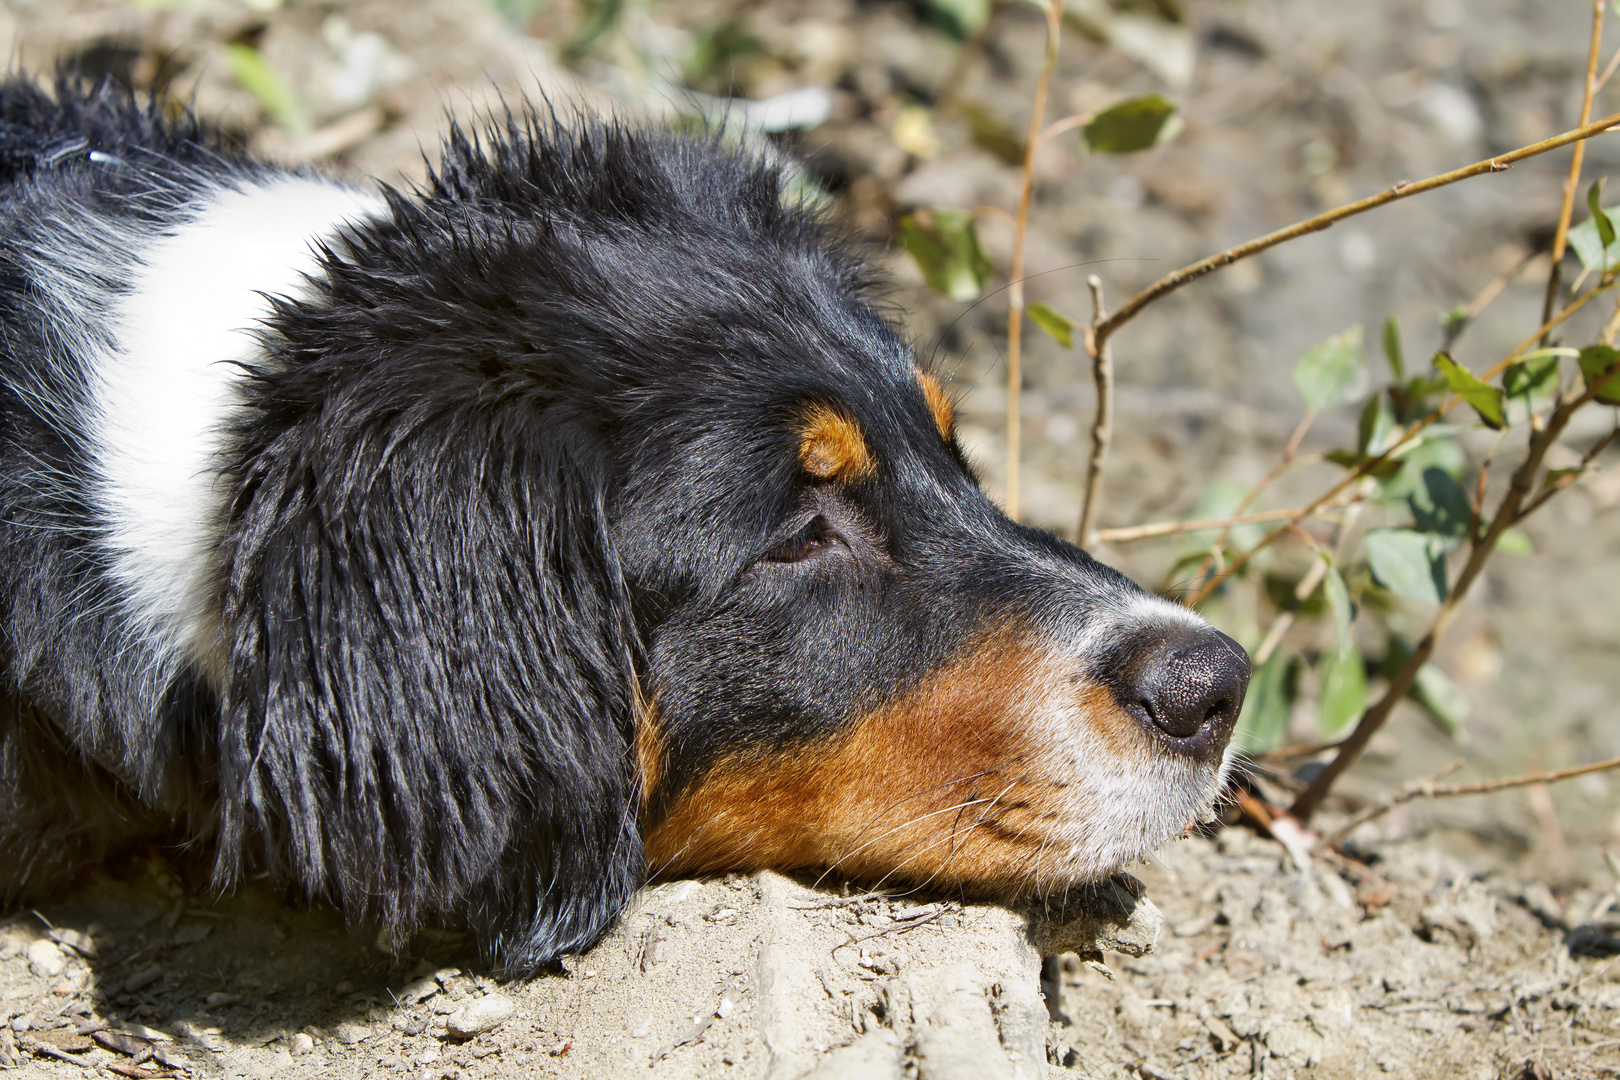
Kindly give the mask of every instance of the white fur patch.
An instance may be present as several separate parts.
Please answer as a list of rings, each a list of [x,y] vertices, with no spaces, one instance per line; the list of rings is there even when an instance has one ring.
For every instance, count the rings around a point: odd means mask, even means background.
[[[224,497],[216,473],[223,424],[236,404],[237,365],[262,353],[256,333],[271,307],[263,294],[296,295],[317,266],[314,244],[334,240],[341,225],[381,215],[385,206],[378,196],[322,181],[290,177],[214,192],[190,221],[149,242],[136,255],[129,288],[110,303],[104,337],[110,344],[93,359],[89,439],[97,474],[91,491],[103,519],[105,542],[114,554],[113,573],[127,591],[133,608],[168,655],[190,659],[212,676],[220,647],[213,559]]]

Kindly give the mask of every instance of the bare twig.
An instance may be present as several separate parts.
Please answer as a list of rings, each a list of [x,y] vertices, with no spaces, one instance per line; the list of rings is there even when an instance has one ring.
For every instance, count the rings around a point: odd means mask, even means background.
[[[1248,492],[1235,508],[1234,514],[1241,515],[1258,500],[1259,496],[1274,482],[1299,463],[1295,459],[1298,448],[1317,415],[1317,410],[1309,407],[1289,439],[1279,460]],[[1231,525],[1224,527],[1211,546],[1211,556],[1205,559],[1194,576],[1194,581],[1203,578],[1220,558],[1231,532]],[[1289,518],[1289,525],[1297,524],[1302,518]],[[1319,460],[1320,455],[1312,455],[1312,459]]]
[[[1268,660],[1297,617],[1298,610],[1311,596],[1325,579],[1329,566],[1328,558],[1319,557],[1314,559],[1311,567],[1295,588],[1293,601],[1288,611],[1281,613],[1273,623],[1266,636],[1254,655],[1253,666],[1258,668]]]
[[[1555,308],[1560,284],[1560,265],[1565,252],[1576,192],[1578,188],[1584,160],[1585,142],[1577,142],[1573,151],[1569,172],[1564,185],[1561,207],[1554,238],[1542,317],[1544,323],[1550,319]],[[1590,38],[1589,56],[1579,123],[1582,127],[1589,122],[1597,83],[1602,26],[1605,13],[1605,0],[1592,0],[1593,23]]]
[[[1617,49],[1597,81],[1594,92],[1600,92],[1620,65],[1620,49]]]
[[[1245,566],[1257,554],[1268,547],[1300,521],[1316,513],[1354,484],[1373,472],[1406,448],[1410,442],[1461,401],[1457,395],[1445,398],[1436,411],[1418,422],[1382,454],[1358,465],[1336,484],[1299,511],[1298,515],[1268,534],[1249,551],[1242,553],[1229,564],[1223,567],[1195,593],[1183,602],[1194,608],[1216,590],[1227,579]],[[1574,300],[1500,361],[1478,378],[1488,382],[1530,350],[1542,336],[1572,316],[1594,297],[1613,288],[1618,282],[1612,270],[1599,284]],[[1620,124],[1620,115],[1610,120]]]
[[[1586,475],[1595,459],[1606,449],[1620,438],[1620,427],[1616,427],[1587,451],[1574,469],[1550,483],[1545,483],[1541,491],[1520,511],[1515,520],[1521,521],[1537,510],[1548,500]]]
[[[1532,249],[1525,252],[1511,268],[1500,274],[1485,285],[1468,305],[1463,318],[1455,323],[1449,323],[1445,329],[1443,350],[1449,351],[1466,328],[1474,322],[1479,316],[1536,257],[1538,253]]]
[[[1078,113],[1064,117],[1047,126],[1039,135],[1039,140],[1043,145],[1058,135],[1075,128],[1089,124],[1094,117],[1093,113]]]
[[[1592,137],[1620,124],[1620,113],[1468,166],[1414,182],[1401,182],[1382,192],[1342,206],[1228,249],[1172,272],[1132,297],[1109,317],[1097,331],[1104,340],[1133,319],[1148,305],[1207,274],[1301,236],[1328,228],[1340,221],[1397,201],[1483,174],[1504,171],[1516,163]]]
[[[1301,513],[1299,507],[1233,515],[1219,518],[1160,522],[1137,526],[1097,530],[1092,537],[1095,543],[1121,543],[1213,529],[1220,529],[1249,524],[1298,519]],[[1317,513],[1327,508],[1318,508]]]
[[[1088,348],[1091,353],[1096,402],[1084,500],[1076,541],[1084,548],[1091,548],[1098,542],[1094,526],[1100,506],[1105,465],[1112,434],[1113,394],[1113,374],[1110,344],[1104,339],[1099,342],[1095,330],[1106,318],[1102,282],[1096,274],[1087,278],[1093,307],[1092,331],[1088,336]]]
[[[1533,434],[1526,459],[1514,473],[1510,486],[1484,534],[1472,535],[1469,557],[1429,629],[1376,704],[1369,708],[1339,751],[1290,808],[1290,814],[1303,823],[1315,811],[1339,777],[1354,763],[1371,739],[1413,687],[1422,665],[1427,662],[1459,611],[1460,605],[1492,556],[1503,532],[1518,520],[1548,451],[1558,440],[1576,412],[1620,375],[1620,365],[1608,378],[1596,380],[1579,395],[1557,405],[1542,430]]]
[[[1046,56],[1038,79],[1031,112],[1022,171],[1020,196],[1016,218],[1008,294],[1009,299],[1007,370],[1006,437],[1006,514],[1015,521],[1020,515],[1021,373],[1021,346],[1024,305],[1024,264],[1026,235],[1034,181],[1034,164],[1050,83],[1057,61],[1061,27],[1062,0],[1048,0],[1046,14],[1048,23]]]
[[[1462,765],[1462,760],[1455,761],[1445,770],[1409,784],[1401,792],[1387,797],[1357,813],[1347,824],[1320,843],[1324,847],[1337,848],[1360,826],[1407,802],[1423,799],[1485,794],[1521,787],[1553,783],[1587,774],[1620,768],[1620,757],[1581,766],[1458,785],[1438,785],[1435,781]]]

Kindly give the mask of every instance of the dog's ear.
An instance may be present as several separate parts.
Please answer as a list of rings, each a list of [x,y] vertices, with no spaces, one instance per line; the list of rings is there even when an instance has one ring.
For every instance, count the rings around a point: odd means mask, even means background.
[[[588,945],[609,926],[644,875],[634,747],[636,650],[624,581],[611,542],[603,500],[606,481],[590,427],[542,406],[506,409],[479,402],[417,404],[403,411],[364,406],[352,397],[326,404],[242,460],[227,528],[226,627],[230,648],[221,736],[222,882],[241,872],[240,852],[258,836],[275,870],[363,918],[380,919],[398,942],[425,919],[465,914],[492,962],[514,973]]]

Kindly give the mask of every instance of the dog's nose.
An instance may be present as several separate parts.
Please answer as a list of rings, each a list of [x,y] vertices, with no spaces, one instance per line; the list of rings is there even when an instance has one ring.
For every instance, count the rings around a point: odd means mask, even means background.
[[[1223,750],[1241,710],[1251,670],[1248,654],[1234,639],[1210,628],[1181,632],[1151,647],[1137,658],[1120,704],[1167,739],[1171,747],[1199,757],[1216,756]]]

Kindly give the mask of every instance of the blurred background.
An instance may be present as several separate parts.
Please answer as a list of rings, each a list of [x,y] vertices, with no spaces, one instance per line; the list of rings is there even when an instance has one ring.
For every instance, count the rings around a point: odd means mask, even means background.
[[[1023,0],[4,0],[0,42],[25,72],[66,64],[98,77],[163,89],[264,156],[397,185],[420,179],[446,124],[524,98],[685,123],[720,117],[799,160],[837,218],[893,280],[892,309],[959,398],[960,431],[994,495],[1002,496],[1006,275],[1013,232],[1004,215],[980,213],[977,235],[993,272],[975,302],[930,291],[918,263],[895,246],[898,221],[920,209],[1016,208],[1028,112],[1047,33],[1042,10]],[[1090,154],[1078,130],[1052,139],[1039,152],[1026,265],[1029,297],[1082,322],[1091,314],[1085,278],[1097,274],[1112,305],[1175,267],[1347,200],[1545,138],[1577,123],[1591,9],[1577,0],[1070,0],[1047,119],[1096,112],[1125,99],[1160,94],[1178,109],[1174,135],[1138,154]],[[1504,289],[1455,344],[1457,359],[1482,371],[1538,325],[1568,149],[1319,232],[1193,285],[1152,309],[1114,339],[1119,411],[1103,527],[1223,513],[1272,466],[1305,410],[1290,373],[1309,347],[1355,326],[1365,327],[1369,370],[1380,379],[1379,326],[1396,316],[1411,367],[1441,346],[1445,316],[1500,279]],[[1338,792],[1346,809],[1463,756],[1462,781],[1620,756],[1620,469],[1583,480],[1528,523],[1518,553],[1498,557],[1436,659],[1453,699],[1442,709],[1403,705]],[[1620,842],[1620,776],[1592,775],[1564,785],[1402,807],[1375,826],[1386,836],[1422,834],[1481,868],[1515,866],[1559,883],[1612,878],[1601,846]],[[1074,536],[1094,403],[1086,353],[1030,330],[1024,367],[1023,517]],[[1249,583],[1213,598],[1210,616],[1252,648],[1262,639],[1310,555],[1280,544]],[[1194,539],[1103,546],[1098,553],[1153,589],[1175,584]],[[1391,601],[1360,632],[1375,693],[1389,635],[1420,632],[1424,611]],[[1291,471],[1256,508],[1297,506],[1343,474],[1325,462]],[[1308,661],[1275,744],[1321,739]],[[1349,405],[1324,413],[1303,443],[1307,452],[1356,443],[1357,410]],[[1572,431],[1550,465],[1569,465],[1613,424],[1613,408],[1598,408]],[[1323,619],[1301,618],[1287,640],[1307,661],[1322,651]],[[1620,164],[1620,138],[1589,146],[1588,178]],[[1476,462],[1491,444],[1487,432],[1459,432],[1456,444]],[[1572,336],[1589,342],[1609,310],[1600,302]],[[1620,111],[1620,85],[1600,92],[1594,116]]]

